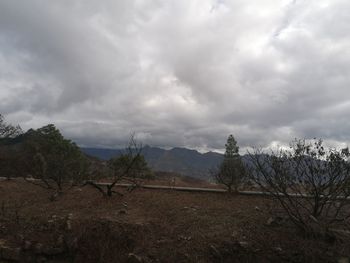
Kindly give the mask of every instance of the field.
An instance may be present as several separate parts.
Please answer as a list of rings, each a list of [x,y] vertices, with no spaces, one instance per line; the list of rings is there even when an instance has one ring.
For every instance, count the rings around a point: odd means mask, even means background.
[[[341,262],[345,262],[350,256],[350,242],[347,236],[335,241],[325,241],[320,239],[303,237],[281,212],[280,208],[267,197],[246,196],[215,193],[194,193],[163,190],[137,189],[130,193],[123,189],[118,189],[125,194],[121,197],[116,195],[108,199],[89,186],[72,188],[56,201],[50,201],[48,191],[20,180],[0,181],[0,243],[2,262],[217,262]],[[192,182],[186,182],[188,187]],[[281,217],[275,217],[280,212]]]

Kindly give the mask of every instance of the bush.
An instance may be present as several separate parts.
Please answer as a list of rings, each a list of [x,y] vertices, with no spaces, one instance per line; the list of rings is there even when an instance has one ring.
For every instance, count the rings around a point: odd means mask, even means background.
[[[325,149],[321,140],[316,140],[309,142],[302,140],[295,140],[290,146],[290,150],[283,150],[273,151],[267,154],[257,148],[253,153],[248,153],[249,159],[249,168],[250,178],[265,191],[271,194],[281,205],[295,225],[305,232],[312,233],[320,231],[329,231],[331,226],[337,223],[346,221],[350,216],[349,204],[350,188],[350,166],[348,159],[350,155],[348,148],[338,150],[334,149]]]

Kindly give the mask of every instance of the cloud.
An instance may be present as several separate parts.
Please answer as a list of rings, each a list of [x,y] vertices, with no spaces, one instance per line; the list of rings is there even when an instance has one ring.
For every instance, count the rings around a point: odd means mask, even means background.
[[[200,1],[118,1],[76,0],[53,2],[41,0],[0,0],[0,111],[12,121],[20,123],[24,128],[37,127],[53,122],[68,136],[82,145],[111,147],[124,145],[131,131],[135,131],[146,144],[166,147],[183,146],[200,149],[222,149],[228,134],[233,133],[242,147],[285,144],[297,137],[306,138],[321,137],[337,144],[350,142],[346,117],[350,107],[349,79],[350,55],[349,3],[345,0],[297,1],[210,0]]]

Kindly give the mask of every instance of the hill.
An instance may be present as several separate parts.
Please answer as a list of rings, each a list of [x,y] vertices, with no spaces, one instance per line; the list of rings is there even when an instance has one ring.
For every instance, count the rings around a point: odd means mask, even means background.
[[[215,152],[209,152],[202,154],[195,150],[191,150],[186,148],[181,148],[177,147],[169,150],[167,150],[156,147],[145,146],[142,152],[146,160],[151,168],[156,171],[173,172],[179,173],[183,175],[206,179],[209,178],[209,169],[217,166],[223,159],[223,155]],[[119,155],[124,151],[120,149],[87,148],[81,148],[82,151],[88,155],[96,157],[101,159],[106,160]]]

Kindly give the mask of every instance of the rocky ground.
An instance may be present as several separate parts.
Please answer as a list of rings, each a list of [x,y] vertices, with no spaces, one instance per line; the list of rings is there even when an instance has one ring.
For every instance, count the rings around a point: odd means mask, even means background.
[[[137,189],[130,193],[125,192],[123,197],[116,195],[108,199],[89,186],[72,188],[56,201],[49,201],[50,192],[20,180],[0,181],[0,262],[155,262],[344,262],[349,262],[350,252],[350,239],[346,234],[337,240],[327,240],[303,237],[283,214],[281,210],[268,198],[249,196],[235,196],[217,193],[193,193],[158,190]]]

